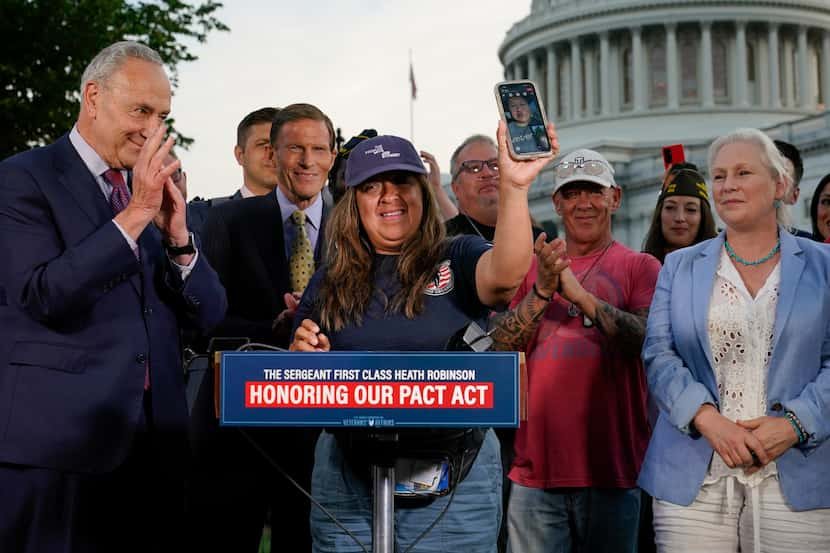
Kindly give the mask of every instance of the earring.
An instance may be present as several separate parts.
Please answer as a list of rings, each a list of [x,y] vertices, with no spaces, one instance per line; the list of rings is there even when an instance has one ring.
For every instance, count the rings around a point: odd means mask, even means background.
[[[773,206],[776,210],[781,208],[782,204],[782,201],[779,199],[775,199],[773,203]]]

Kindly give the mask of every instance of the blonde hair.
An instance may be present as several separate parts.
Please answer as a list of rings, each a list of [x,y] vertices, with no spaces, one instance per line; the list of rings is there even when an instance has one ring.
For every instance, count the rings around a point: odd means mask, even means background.
[[[774,181],[783,180],[786,191],[792,184],[792,176],[787,168],[785,158],[780,152],[773,141],[766,133],[754,128],[741,128],[719,137],[711,145],[708,152],[708,163],[710,176],[712,174],[714,160],[722,148],[728,145],[738,143],[746,143],[758,146],[760,153],[760,160],[772,177]],[[776,218],[779,224],[789,228],[791,218],[788,206],[780,199],[776,208]]]

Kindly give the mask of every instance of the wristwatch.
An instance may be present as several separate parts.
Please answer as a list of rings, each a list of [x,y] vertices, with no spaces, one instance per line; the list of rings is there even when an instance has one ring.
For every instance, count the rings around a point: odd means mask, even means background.
[[[164,242],[164,248],[168,255],[172,257],[189,254],[195,254],[196,250],[194,244],[194,234],[190,231],[187,244],[183,246],[174,246],[165,241]]]

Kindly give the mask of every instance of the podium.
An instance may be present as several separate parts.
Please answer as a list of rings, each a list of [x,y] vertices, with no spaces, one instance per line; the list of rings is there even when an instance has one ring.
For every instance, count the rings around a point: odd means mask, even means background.
[[[514,352],[312,352],[247,352],[219,352],[215,406],[221,425],[243,427],[294,427],[363,428],[371,435],[373,429],[384,430],[374,435],[375,439],[389,439],[397,428],[425,428],[515,427],[525,418],[526,374],[523,354]],[[394,505],[395,471],[393,466],[372,465],[373,503],[373,553],[394,553]]]

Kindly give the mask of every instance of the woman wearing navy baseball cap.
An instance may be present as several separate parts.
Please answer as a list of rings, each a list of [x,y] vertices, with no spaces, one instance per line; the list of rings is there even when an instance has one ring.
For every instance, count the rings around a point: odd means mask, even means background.
[[[498,220],[493,246],[476,235],[447,239],[423,163],[411,142],[395,136],[380,136],[363,141],[350,154],[346,171],[346,192],[328,220],[329,258],[310,281],[296,314],[292,351],[364,350],[427,351],[443,350],[454,333],[474,320],[485,326],[489,307],[508,303],[531,265],[533,244],[527,194],[532,182],[550,158],[520,161],[509,158],[504,122],[498,128],[500,185]],[[498,442],[492,430],[456,429],[396,429],[399,439],[391,446],[379,446],[364,430],[349,429],[322,433],[316,445],[312,495],[335,516],[371,551],[372,527],[372,497],[369,468],[383,456],[413,459],[443,451],[449,468],[449,487],[430,497],[396,498],[395,542],[402,552],[417,542],[417,551],[495,552],[501,514],[501,467]],[[364,550],[319,509],[312,508],[311,521],[314,553]],[[558,145],[552,124],[547,130],[556,154]]]

